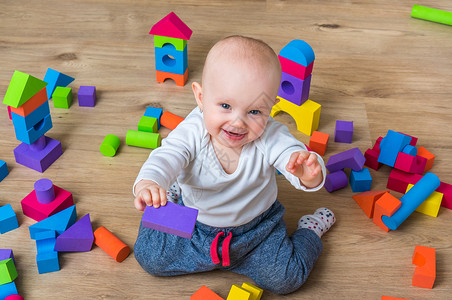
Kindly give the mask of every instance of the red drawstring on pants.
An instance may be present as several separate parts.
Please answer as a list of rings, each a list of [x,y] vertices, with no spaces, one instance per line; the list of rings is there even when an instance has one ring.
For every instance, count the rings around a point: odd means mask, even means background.
[[[225,267],[230,265],[229,249],[232,236],[232,232],[229,232],[228,236],[223,240],[222,249],[222,257],[223,261],[222,265]],[[224,236],[224,232],[219,232],[214,239],[211,245],[210,251],[211,253],[211,258],[213,263],[216,264],[220,263],[220,261],[217,250],[219,237],[220,237]]]

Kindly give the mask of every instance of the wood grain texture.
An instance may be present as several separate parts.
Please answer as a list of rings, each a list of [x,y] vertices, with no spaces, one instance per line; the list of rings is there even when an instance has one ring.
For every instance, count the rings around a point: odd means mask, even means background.
[[[19,292],[27,299],[188,299],[203,283],[225,299],[231,286],[250,280],[244,276],[222,271],[167,278],[152,277],[141,269],[132,254],[122,263],[117,263],[96,246],[88,253],[65,253],[60,255],[61,271],[37,275],[35,242],[29,238],[28,227],[35,222],[21,213],[20,201],[32,190],[34,181],[48,177],[57,185],[73,193],[79,216],[90,213],[94,229],[103,225],[133,247],[142,213],[133,208],[131,190],[135,177],[150,151],[125,145],[126,129],[135,129],[147,105],[156,106],[185,117],[196,105],[189,83],[200,80],[207,50],[219,39],[230,34],[242,34],[262,39],[278,51],[292,39],[303,39],[312,46],[316,54],[310,98],[322,105],[319,130],[331,134],[325,160],[333,154],[355,147],[364,151],[389,129],[419,137],[419,144],[438,156],[432,171],[443,181],[452,183],[452,109],[450,103],[452,92],[452,27],[411,18],[412,1],[276,1],[147,1],[141,0],[119,1],[91,0],[67,1],[42,1],[2,0],[0,6],[0,97],[3,97],[15,69],[43,79],[48,66],[76,78],[71,86],[75,95],[80,85],[95,85],[99,94],[96,108],[79,107],[76,101],[69,110],[50,107],[54,126],[47,135],[62,142],[64,154],[43,174],[14,163],[13,149],[19,145],[3,104],[0,116],[0,158],[7,162],[11,174],[0,183],[0,205],[11,204],[17,213],[20,225],[19,229],[0,235],[0,248],[13,248],[19,275],[16,281]],[[283,178],[278,178],[279,199],[286,207],[285,217],[289,232],[295,230],[298,219],[322,206],[333,209],[339,221],[324,238],[324,251],[306,284],[294,294],[279,297],[265,290],[263,299],[379,299],[384,295],[413,299],[449,299],[452,288],[452,211],[442,208],[437,219],[416,212],[394,232],[386,233],[372,223],[353,200],[350,187],[330,194],[324,190],[309,194],[297,191]],[[188,45],[189,81],[182,89],[171,82],[155,83],[153,38],[148,35],[150,27],[172,10],[195,31]],[[415,266],[411,262],[415,244],[437,248],[437,278],[433,290],[411,287],[411,281]],[[355,121],[353,144],[334,143],[334,126],[337,119]],[[112,158],[102,156],[98,149],[106,133],[119,135],[122,143],[117,155]],[[384,189],[391,168],[383,167],[379,172],[372,171],[374,190]],[[275,118],[286,124],[296,137],[307,143],[310,138],[296,131],[294,120],[285,113]],[[452,11],[452,2],[445,0],[434,0],[425,5]],[[170,130],[161,129],[162,136],[166,136]]]

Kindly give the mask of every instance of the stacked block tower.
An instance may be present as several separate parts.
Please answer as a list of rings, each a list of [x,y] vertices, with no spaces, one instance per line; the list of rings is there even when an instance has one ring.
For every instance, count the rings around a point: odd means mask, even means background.
[[[47,83],[30,75],[17,71],[15,71],[5,95],[3,103],[10,107],[12,119],[15,130],[16,138],[22,142],[14,151],[16,162],[42,173],[59,157],[62,155],[62,148],[60,142],[44,135],[49,130],[52,128],[52,124],[46,87]]]
[[[187,40],[189,40],[192,34],[192,31],[173,11],[151,28],[149,34],[154,35],[155,56],[156,72],[157,82],[163,82],[168,78],[173,79],[178,86],[184,86],[188,78],[187,49]]]
[[[281,101],[275,105],[272,110],[271,115],[273,117],[281,111],[285,111],[293,117],[296,122],[298,130],[310,136],[318,128],[321,106],[313,101],[309,100],[309,93],[313,66],[315,58],[314,52],[311,46],[303,40],[293,40],[281,50],[278,56],[281,64],[282,71],[281,83],[277,98]]]

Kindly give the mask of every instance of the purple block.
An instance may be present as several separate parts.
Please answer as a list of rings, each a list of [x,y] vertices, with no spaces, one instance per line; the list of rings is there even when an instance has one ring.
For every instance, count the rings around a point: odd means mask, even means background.
[[[278,92],[278,96],[295,104],[300,105],[307,101],[309,97],[310,86],[311,82],[311,74],[303,80],[282,71],[281,84]]]
[[[360,148],[353,148],[334,155],[330,157],[325,167],[332,173],[345,168],[350,168],[355,171],[360,171],[363,167],[366,159],[359,149]]]
[[[33,150],[28,144],[22,143],[14,149],[14,153],[16,162],[30,168],[42,173],[54,162],[62,155],[62,150],[61,143],[58,141],[49,137],[45,137],[46,141],[46,145],[44,149],[37,151]]]
[[[79,106],[91,107],[95,107],[96,97],[96,91],[95,86],[80,86],[78,93],[78,96]]]
[[[348,181],[347,176],[345,172],[341,170],[334,172],[327,175],[326,177],[324,186],[327,191],[331,193],[332,192],[345,187],[348,185]]]
[[[199,210],[169,202],[164,206],[160,206],[158,209],[151,206],[146,206],[142,219],[142,225],[145,227],[186,238],[191,239],[198,213]]]
[[[352,142],[353,132],[353,121],[344,121],[338,120],[336,121],[335,134],[335,142],[346,143],[350,143]]]
[[[55,194],[53,184],[51,180],[43,178],[36,181],[34,185],[34,188],[38,202],[42,203],[43,204],[47,204],[51,202],[55,199]]]
[[[13,252],[13,250],[11,249],[0,249],[0,261],[12,258],[14,263],[15,263]]]
[[[56,243],[54,249],[56,251],[90,251],[92,247],[94,240],[94,236],[91,223],[89,214],[87,214],[78,221],[64,232],[56,238]]]

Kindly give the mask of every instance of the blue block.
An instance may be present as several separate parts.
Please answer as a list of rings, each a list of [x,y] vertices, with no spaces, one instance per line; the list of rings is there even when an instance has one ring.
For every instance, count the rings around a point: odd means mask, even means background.
[[[25,117],[19,115],[12,112],[11,115],[15,130],[16,136],[18,140],[30,145],[52,128],[52,122],[50,114],[49,105],[48,101],[44,103],[28,115]]]
[[[279,55],[285,58],[293,61],[305,67],[309,66],[315,59],[315,55],[313,50],[311,46],[307,42],[300,40],[293,40],[288,43],[285,47],[281,49]]]
[[[19,227],[19,226],[16,215],[10,204],[7,204],[7,205],[0,207],[0,234],[6,233]]]
[[[57,86],[65,87],[71,83],[74,79],[74,78],[57,71],[50,68],[48,68],[46,74],[43,81],[49,83],[46,87],[47,91],[47,98],[49,99],[51,98],[54,91]]]
[[[37,234],[44,231],[52,230],[56,231],[58,235],[62,233],[67,229],[74,224],[77,217],[76,209],[75,205],[70,207],[47,218],[39,222],[34,224],[29,227],[30,235],[31,239],[37,239]]]
[[[157,119],[158,130],[159,128],[160,130],[160,121],[163,111],[163,109],[159,108],[151,107],[147,107],[145,112],[144,115],[145,116],[149,117],[153,117]]]
[[[0,183],[9,173],[6,162],[2,160],[0,160]]]
[[[417,149],[416,147],[411,145],[408,145],[404,147],[402,151],[403,153],[408,154],[414,156],[418,155],[417,154]]]
[[[56,237],[52,238],[45,239],[37,240],[36,241],[37,252],[38,254],[42,253],[45,253],[54,251],[54,249],[56,242]]]
[[[389,166],[394,167],[399,151],[400,153],[405,147],[405,146],[409,145],[411,141],[411,137],[388,129],[387,135],[381,140],[379,147],[380,147],[380,154],[378,158],[378,162],[385,164]]]
[[[156,70],[161,71],[177,74],[183,75],[187,68],[187,47],[185,47],[183,51],[179,51],[175,49],[173,45],[169,44],[166,44],[162,47],[155,47],[155,54]],[[172,59],[168,56],[171,56],[175,59]]]
[[[368,191],[371,189],[372,179],[370,172],[368,168],[363,168],[362,170],[358,171],[351,170],[350,179],[350,185],[352,189],[353,192],[361,192]]]
[[[8,296],[13,295],[18,295],[18,292],[15,284],[14,281],[9,283],[1,285],[0,286],[0,299],[4,299]]]
[[[38,270],[39,274],[47,273],[51,272],[58,271],[60,270],[58,252],[54,251],[49,251],[51,252],[38,253],[36,257]]]

